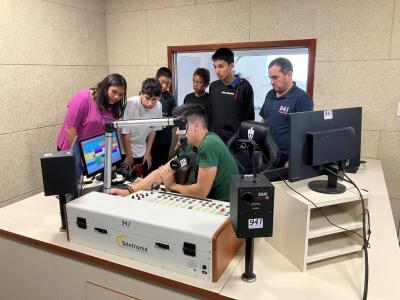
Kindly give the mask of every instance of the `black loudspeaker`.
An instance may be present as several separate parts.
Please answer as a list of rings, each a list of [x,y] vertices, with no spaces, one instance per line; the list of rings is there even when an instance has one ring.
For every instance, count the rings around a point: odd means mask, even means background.
[[[57,152],[44,154],[41,158],[42,177],[43,181],[44,194],[47,196],[53,195],[72,194],[78,194],[77,177],[75,163],[75,158],[72,152],[66,151],[59,151]]]
[[[264,175],[260,174],[255,178],[251,176],[234,175],[231,177],[230,190],[230,217],[237,236],[239,238],[272,237],[273,229],[274,190],[274,187]]]

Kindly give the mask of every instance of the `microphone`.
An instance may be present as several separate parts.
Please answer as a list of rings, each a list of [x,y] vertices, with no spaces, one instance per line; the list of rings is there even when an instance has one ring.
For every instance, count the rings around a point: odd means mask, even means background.
[[[197,157],[197,153],[192,151],[191,152],[185,153],[180,154],[178,157],[172,160],[171,159],[170,166],[173,171],[183,170],[182,171],[188,170],[187,169],[194,165],[195,162]]]

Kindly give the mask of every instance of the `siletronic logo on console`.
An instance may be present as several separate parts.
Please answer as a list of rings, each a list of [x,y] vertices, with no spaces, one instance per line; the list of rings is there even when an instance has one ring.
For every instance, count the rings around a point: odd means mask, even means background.
[[[128,241],[126,241],[126,236],[118,236],[116,239],[118,246],[124,248],[139,252],[140,252],[144,254],[148,254],[148,250],[146,246],[139,245]]]

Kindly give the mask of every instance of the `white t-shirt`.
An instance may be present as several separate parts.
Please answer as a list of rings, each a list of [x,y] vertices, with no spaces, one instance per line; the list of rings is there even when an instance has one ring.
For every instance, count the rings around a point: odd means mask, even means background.
[[[140,100],[140,96],[135,96],[127,99],[127,105],[124,112],[123,120],[145,119],[152,118],[162,118],[162,104],[158,101],[155,107],[151,109],[147,109],[142,105]],[[153,131],[163,129],[160,127],[140,126],[142,127],[124,128],[121,130],[122,134],[130,134],[131,140],[131,147],[134,158],[143,157],[146,151],[146,144],[147,136]]]

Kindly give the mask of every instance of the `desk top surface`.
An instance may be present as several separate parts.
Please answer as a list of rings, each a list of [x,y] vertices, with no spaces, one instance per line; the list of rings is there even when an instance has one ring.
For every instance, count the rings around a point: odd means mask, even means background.
[[[364,275],[364,258],[357,254],[327,260],[311,264],[306,272],[301,272],[283,256],[262,238],[256,239],[255,246],[254,271],[258,277],[255,283],[245,283],[239,278],[244,271],[243,249],[240,250],[217,282],[213,283],[193,278],[160,268],[68,242],[66,234],[59,232],[60,220],[58,202],[54,197],[45,197],[39,194],[0,209],[0,235],[8,237],[71,256],[101,264],[106,261],[108,266],[172,286],[203,295],[211,294],[240,299],[361,299],[362,295]],[[372,232],[369,253],[369,299],[398,299],[400,288],[398,281],[400,277],[400,251],[381,165],[378,160],[368,160],[367,168],[349,176],[361,187],[369,191],[368,197]]]

